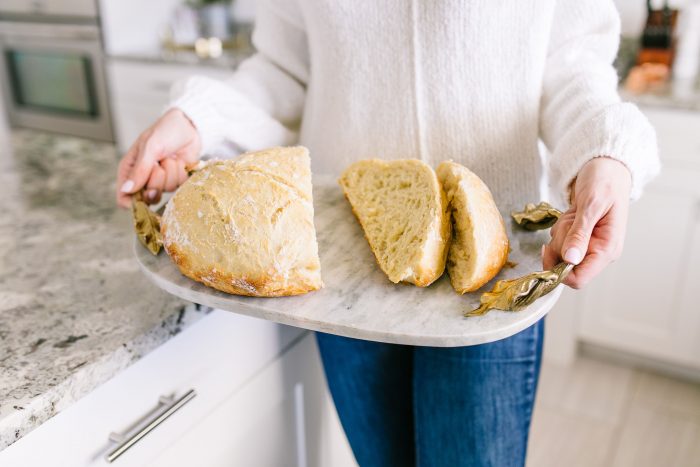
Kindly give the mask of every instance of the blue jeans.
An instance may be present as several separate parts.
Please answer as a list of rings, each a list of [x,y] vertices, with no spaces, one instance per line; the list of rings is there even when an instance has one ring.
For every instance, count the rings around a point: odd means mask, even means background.
[[[544,319],[514,336],[497,342],[475,346],[452,348],[417,347],[372,342],[318,333],[317,339],[329,387],[340,419],[358,463],[362,467],[494,466],[495,467],[524,466],[528,435],[540,367],[544,329]]]

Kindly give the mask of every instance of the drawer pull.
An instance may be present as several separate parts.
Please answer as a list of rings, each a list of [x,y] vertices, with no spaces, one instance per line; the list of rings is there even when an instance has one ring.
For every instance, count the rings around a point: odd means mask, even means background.
[[[164,407],[156,413],[145,425],[132,434],[120,434],[114,433],[110,434],[110,440],[120,443],[115,448],[106,455],[106,460],[111,463],[134,445],[146,435],[197,395],[194,389],[191,389],[178,399],[162,398],[159,399],[159,404]]]

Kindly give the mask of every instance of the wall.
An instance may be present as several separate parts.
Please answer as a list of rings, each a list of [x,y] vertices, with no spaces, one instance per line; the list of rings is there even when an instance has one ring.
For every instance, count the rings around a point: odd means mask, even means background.
[[[100,11],[105,45],[105,49],[108,55],[158,55],[160,51],[160,38],[171,17],[173,10],[184,3],[184,0],[99,0]],[[234,0],[232,7],[232,15],[236,21],[245,22],[253,22],[255,14],[256,0]]]

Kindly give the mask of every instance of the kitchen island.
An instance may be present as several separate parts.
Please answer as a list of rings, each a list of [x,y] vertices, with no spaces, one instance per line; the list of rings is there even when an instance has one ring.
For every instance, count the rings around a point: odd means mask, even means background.
[[[0,450],[6,447],[82,397],[204,315],[206,311],[164,293],[145,280],[133,258],[132,247],[133,238],[130,213],[117,208],[114,201],[114,187],[118,155],[113,145],[19,129],[4,137],[0,134],[0,331]]]

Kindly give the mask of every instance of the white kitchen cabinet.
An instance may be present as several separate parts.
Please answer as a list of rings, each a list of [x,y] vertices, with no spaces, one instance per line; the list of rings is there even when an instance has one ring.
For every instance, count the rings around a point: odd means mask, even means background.
[[[674,109],[644,108],[644,113],[656,130],[659,144],[659,153],[665,167],[684,169],[689,169],[700,171],[700,112]]]
[[[111,58],[107,62],[107,74],[109,85],[113,121],[118,149],[124,153],[141,133],[146,129],[159,117],[170,100],[170,89],[175,82],[194,75],[202,75],[218,79],[224,79],[232,74],[232,70],[225,68],[172,64]]]
[[[309,332],[300,342],[227,401],[220,405],[207,417],[191,428],[189,432],[154,459],[148,464],[157,467],[204,465],[213,467],[231,465],[268,467],[287,466],[332,466],[353,465],[352,454],[344,440],[330,437],[333,430],[324,422],[328,412],[334,410],[326,396],[324,378],[313,335]]]
[[[661,175],[648,186],[643,197],[631,206],[630,217],[623,257],[608,268],[587,287],[577,294],[579,319],[578,337],[583,341],[661,362],[672,363],[686,369],[700,370],[700,306],[697,302],[697,291],[700,286],[700,114],[689,112],[652,109],[645,111],[657,130],[663,169]]]
[[[222,311],[214,311],[67,409],[63,411],[0,453],[0,465],[27,465],[90,466],[107,465],[104,456],[116,445],[107,439],[111,431],[121,432],[152,410],[159,396],[171,394],[178,396],[193,388],[197,395],[112,463],[118,466],[150,466],[233,465],[280,466],[353,465],[353,458],[326,393],[324,378],[312,333]],[[327,461],[334,456],[339,461],[331,464]]]

